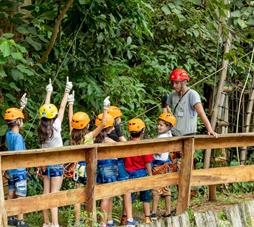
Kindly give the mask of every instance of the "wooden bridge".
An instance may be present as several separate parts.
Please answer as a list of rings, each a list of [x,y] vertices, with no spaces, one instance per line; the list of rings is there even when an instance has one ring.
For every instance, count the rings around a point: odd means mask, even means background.
[[[91,213],[94,221],[96,221],[96,201],[104,198],[121,195],[126,193],[156,188],[169,185],[178,185],[179,194],[177,204],[177,214],[181,214],[188,208],[190,200],[190,192],[191,186],[196,186],[213,185],[229,183],[254,181],[254,165],[212,168],[193,170],[193,157],[195,150],[216,149],[254,146],[254,133],[231,134],[221,135],[216,138],[211,136],[177,137],[162,139],[145,140],[137,142],[132,141],[123,143],[68,146],[58,148],[29,150],[17,152],[0,152],[0,172],[11,169],[26,167],[34,167],[82,161],[87,161],[87,184],[85,188],[67,190],[54,193],[26,197],[9,200],[5,200],[4,195],[2,173],[0,176],[0,226],[7,227],[7,216],[16,215],[20,213],[27,213],[57,207],[65,206],[77,203],[86,203],[86,210]],[[165,174],[124,181],[105,184],[96,184],[96,176],[97,160],[116,158],[121,158],[139,155],[161,153],[167,151],[182,151],[183,155],[180,172],[176,173]]]

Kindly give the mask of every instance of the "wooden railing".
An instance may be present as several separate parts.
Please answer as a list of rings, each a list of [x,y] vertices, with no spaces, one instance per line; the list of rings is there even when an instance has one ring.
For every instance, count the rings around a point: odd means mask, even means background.
[[[211,136],[177,137],[162,139],[145,140],[136,142],[128,142],[112,144],[101,144],[87,145],[67,146],[59,148],[30,150],[19,152],[0,152],[0,172],[11,169],[26,167],[35,167],[72,162],[76,162],[85,160],[87,163],[87,183],[85,188],[74,189],[47,194],[27,197],[9,200],[4,199],[3,183],[2,174],[0,178],[0,226],[7,226],[7,216],[16,215],[20,213],[27,213],[55,207],[65,206],[77,203],[86,203],[86,210],[92,213],[94,219],[96,219],[96,201],[104,198],[121,195],[129,192],[133,192],[161,187],[169,185],[178,185],[179,194],[177,204],[177,215],[183,212],[189,207],[190,193],[191,186],[212,185],[228,183],[254,181],[254,165],[227,167],[223,167],[197,170],[193,169],[193,157],[195,150],[212,149],[254,146],[254,133],[241,133],[239,134],[232,134],[220,135],[216,138]],[[96,174],[97,160],[128,157],[132,156],[150,154],[161,153],[167,151],[182,151],[183,155],[180,172],[146,177],[124,181],[105,184],[96,184]]]

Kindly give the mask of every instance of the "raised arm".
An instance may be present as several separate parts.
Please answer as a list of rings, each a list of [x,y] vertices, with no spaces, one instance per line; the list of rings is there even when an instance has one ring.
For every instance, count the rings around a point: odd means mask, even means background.
[[[72,123],[73,111],[73,107],[75,99],[74,89],[71,95],[70,93],[68,96],[68,100],[67,98],[69,108],[68,111],[69,129],[71,133],[72,130]]]
[[[45,104],[50,104],[51,96],[53,91],[53,87],[51,82],[51,78],[49,80],[49,84],[46,86],[46,90],[47,92],[45,100]]]
[[[26,93],[24,93],[20,100],[20,109],[22,110],[26,107],[27,103],[27,100]]]
[[[104,106],[103,112],[102,121],[100,125],[95,128],[92,132],[92,134],[94,138],[98,136],[105,126],[108,112],[108,107],[109,109],[110,103],[109,96],[105,98],[103,102],[103,108]]]
[[[73,85],[72,86],[72,82],[69,82],[69,78],[67,77],[65,92],[61,102],[58,114],[58,117],[57,117],[60,121],[62,123],[64,115],[65,109],[67,102],[68,96],[71,90]]]

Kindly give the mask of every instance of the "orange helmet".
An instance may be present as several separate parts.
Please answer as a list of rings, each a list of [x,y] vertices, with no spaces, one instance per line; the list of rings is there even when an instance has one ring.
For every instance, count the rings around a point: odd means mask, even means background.
[[[131,119],[128,123],[128,131],[131,132],[138,132],[142,130],[144,127],[145,129],[145,124],[142,120],[138,118],[133,118],[135,119]]]
[[[188,74],[186,70],[185,72],[185,70],[181,68],[176,68],[178,69],[174,69],[171,73],[169,79],[172,81],[181,81],[185,80],[189,81],[190,79]]]
[[[162,113],[161,115],[160,113],[159,119],[171,124],[173,128],[176,124],[176,117],[170,113]]]
[[[122,116],[122,112],[121,112],[120,108],[119,108],[115,106],[110,106],[108,109],[108,113],[114,117],[114,118],[121,117]]]
[[[104,127],[104,129],[109,127],[113,127],[114,125],[114,117],[109,114],[107,114],[106,123]],[[102,113],[98,115],[96,119],[95,124],[97,127],[101,124],[103,116],[103,113]]]
[[[24,119],[24,116],[21,110],[17,108],[8,108],[5,112],[4,116],[4,120],[10,121],[8,120],[14,120],[19,118]]]
[[[73,129],[82,129],[84,128],[89,124],[90,120],[89,116],[84,112],[78,112],[73,115],[71,124]]]

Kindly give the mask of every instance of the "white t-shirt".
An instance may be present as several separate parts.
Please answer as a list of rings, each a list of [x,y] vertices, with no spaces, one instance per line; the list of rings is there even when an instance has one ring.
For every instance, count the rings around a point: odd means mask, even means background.
[[[53,124],[53,136],[47,141],[43,144],[42,143],[42,148],[46,148],[59,147],[63,146],[63,143],[61,135],[61,123],[59,119],[57,118],[56,118]]]
[[[169,152],[164,152],[166,153],[155,154],[153,155],[155,160],[166,161],[169,159]],[[172,134],[170,129],[169,131],[161,134],[159,134],[157,138],[167,138],[172,137]]]

